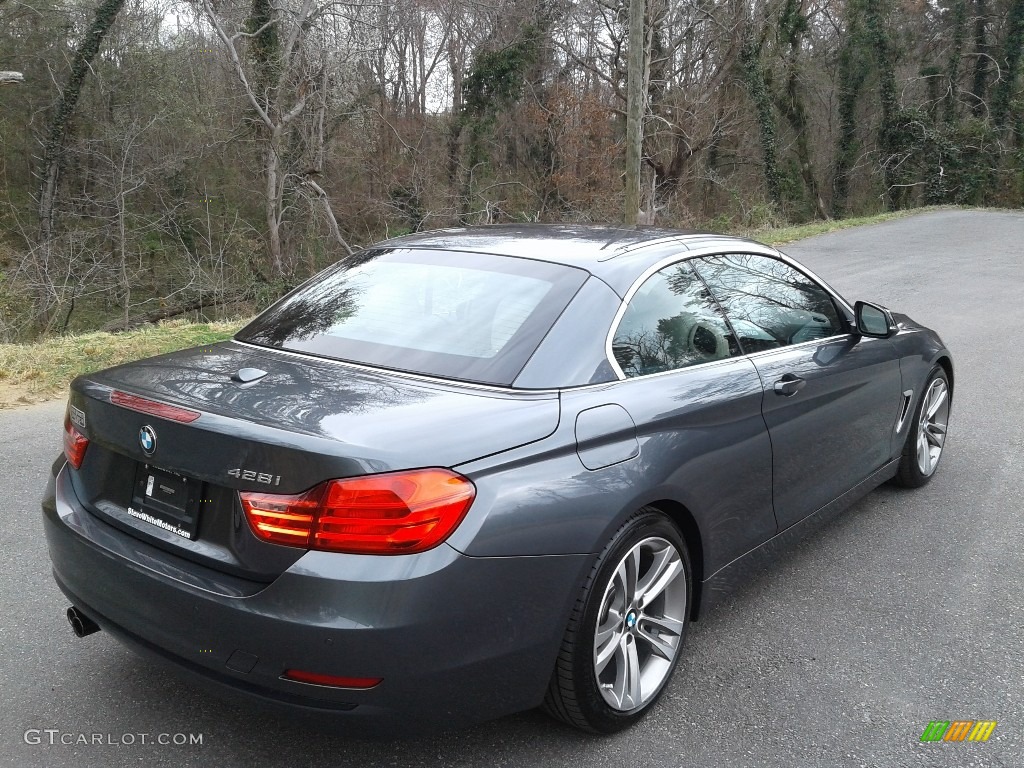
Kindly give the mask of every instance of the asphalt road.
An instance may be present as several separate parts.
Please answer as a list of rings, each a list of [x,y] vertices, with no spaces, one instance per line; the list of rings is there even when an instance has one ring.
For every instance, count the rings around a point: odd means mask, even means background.
[[[1024,766],[1024,357],[1018,332],[1024,328],[1024,213],[940,212],[806,240],[784,249],[814,269],[850,299],[877,300],[939,330],[956,357],[958,376],[947,449],[939,474],[927,488],[911,492],[884,486],[797,547],[691,629],[683,659],[665,698],[636,729],[613,737],[584,737],[533,712],[417,741],[364,742],[222,702],[132,655],[103,633],[77,641],[64,621],[65,600],[52,582],[37,504],[47,470],[60,445],[62,403],[0,413],[0,551],[2,555],[0,642],[0,764],[14,766],[334,766],[692,766],[702,768],[792,766]],[[920,743],[919,737],[930,720],[998,720],[988,743]],[[162,734],[201,740],[201,744],[156,744]]]

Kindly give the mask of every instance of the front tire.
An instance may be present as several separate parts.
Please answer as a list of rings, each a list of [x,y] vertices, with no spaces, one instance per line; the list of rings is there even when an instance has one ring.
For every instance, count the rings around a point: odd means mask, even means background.
[[[630,726],[642,717],[660,697],[676,666],[689,620],[691,593],[691,570],[687,548],[677,528],[664,514],[646,507],[633,515],[621,526],[598,557],[574,607],[543,706],[549,714],[577,728],[594,733],[612,733]]]
[[[948,377],[942,366],[935,366],[931,371],[914,415],[903,451],[895,480],[899,485],[910,488],[922,487],[929,482],[936,472],[944,447],[950,408],[950,393]]]

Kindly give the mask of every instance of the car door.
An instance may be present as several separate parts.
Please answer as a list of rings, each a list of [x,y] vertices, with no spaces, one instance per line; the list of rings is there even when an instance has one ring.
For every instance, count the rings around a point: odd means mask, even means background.
[[[668,498],[687,506],[701,530],[705,573],[711,573],[777,533],[771,502],[771,448],[761,413],[762,386],[753,364],[742,355],[716,302],[686,262],[675,262],[653,273],[630,293],[610,339],[613,356],[625,379],[613,385],[564,394],[563,411],[579,412],[584,419],[609,399],[626,410],[635,426],[639,454],[620,466],[633,477],[643,477],[648,497],[639,503]],[[602,463],[599,443],[591,447],[580,430],[587,422],[577,421],[580,458],[588,468]]]
[[[764,389],[762,413],[771,438],[774,511],[781,531],[842,495],[890,460],[893,433],[901,403],[901,379],[897,353],[889,340],[864,337],[852,332],[829,291],[791,264],[779,258],[752,254],[724,254],[695,259],[694,266],[722,307],[742,347],[756,368]]]

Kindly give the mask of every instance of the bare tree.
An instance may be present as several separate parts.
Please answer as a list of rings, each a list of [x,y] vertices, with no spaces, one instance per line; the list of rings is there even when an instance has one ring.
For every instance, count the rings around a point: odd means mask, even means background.
[[[229,22],[220,15],[210,0],[200,0],[203,12],[227,50],[245,97],[249,102],[261,128],[263,143],[263,167],[265,186],[265,214],[271,271],[276,277],[284,277],[288,272],[282,250],[282,226],[287,212],[286,193],[289,187],[304,186],[312,190],[324,209],[336,240],[348,253],[352,250],[340,233],[328,196],[318,184],[299,175],[285,164],[289,131],[295,121],[303,114],[322,79],[323,57],[311,56],[309,43],[311,31],[327,15],[334,12],[336,4],[318,4],[313,0],[302,0],[298,7],[262,3],[263,13],[253,13],[254,18],[265,21],[250,32],[242,29],[229,33]],[[246,42],[265,40],[261,36],[273,29],[274,33],[273,45],[265,45],[247,62],[241,47]]]

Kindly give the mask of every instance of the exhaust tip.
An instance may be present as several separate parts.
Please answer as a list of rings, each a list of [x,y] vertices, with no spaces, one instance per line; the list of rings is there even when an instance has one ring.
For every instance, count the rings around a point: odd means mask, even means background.
[[[74,606],[67,608],[67,618],[76,637],[81,638],[99,631],[100,627],[91,619]]]

